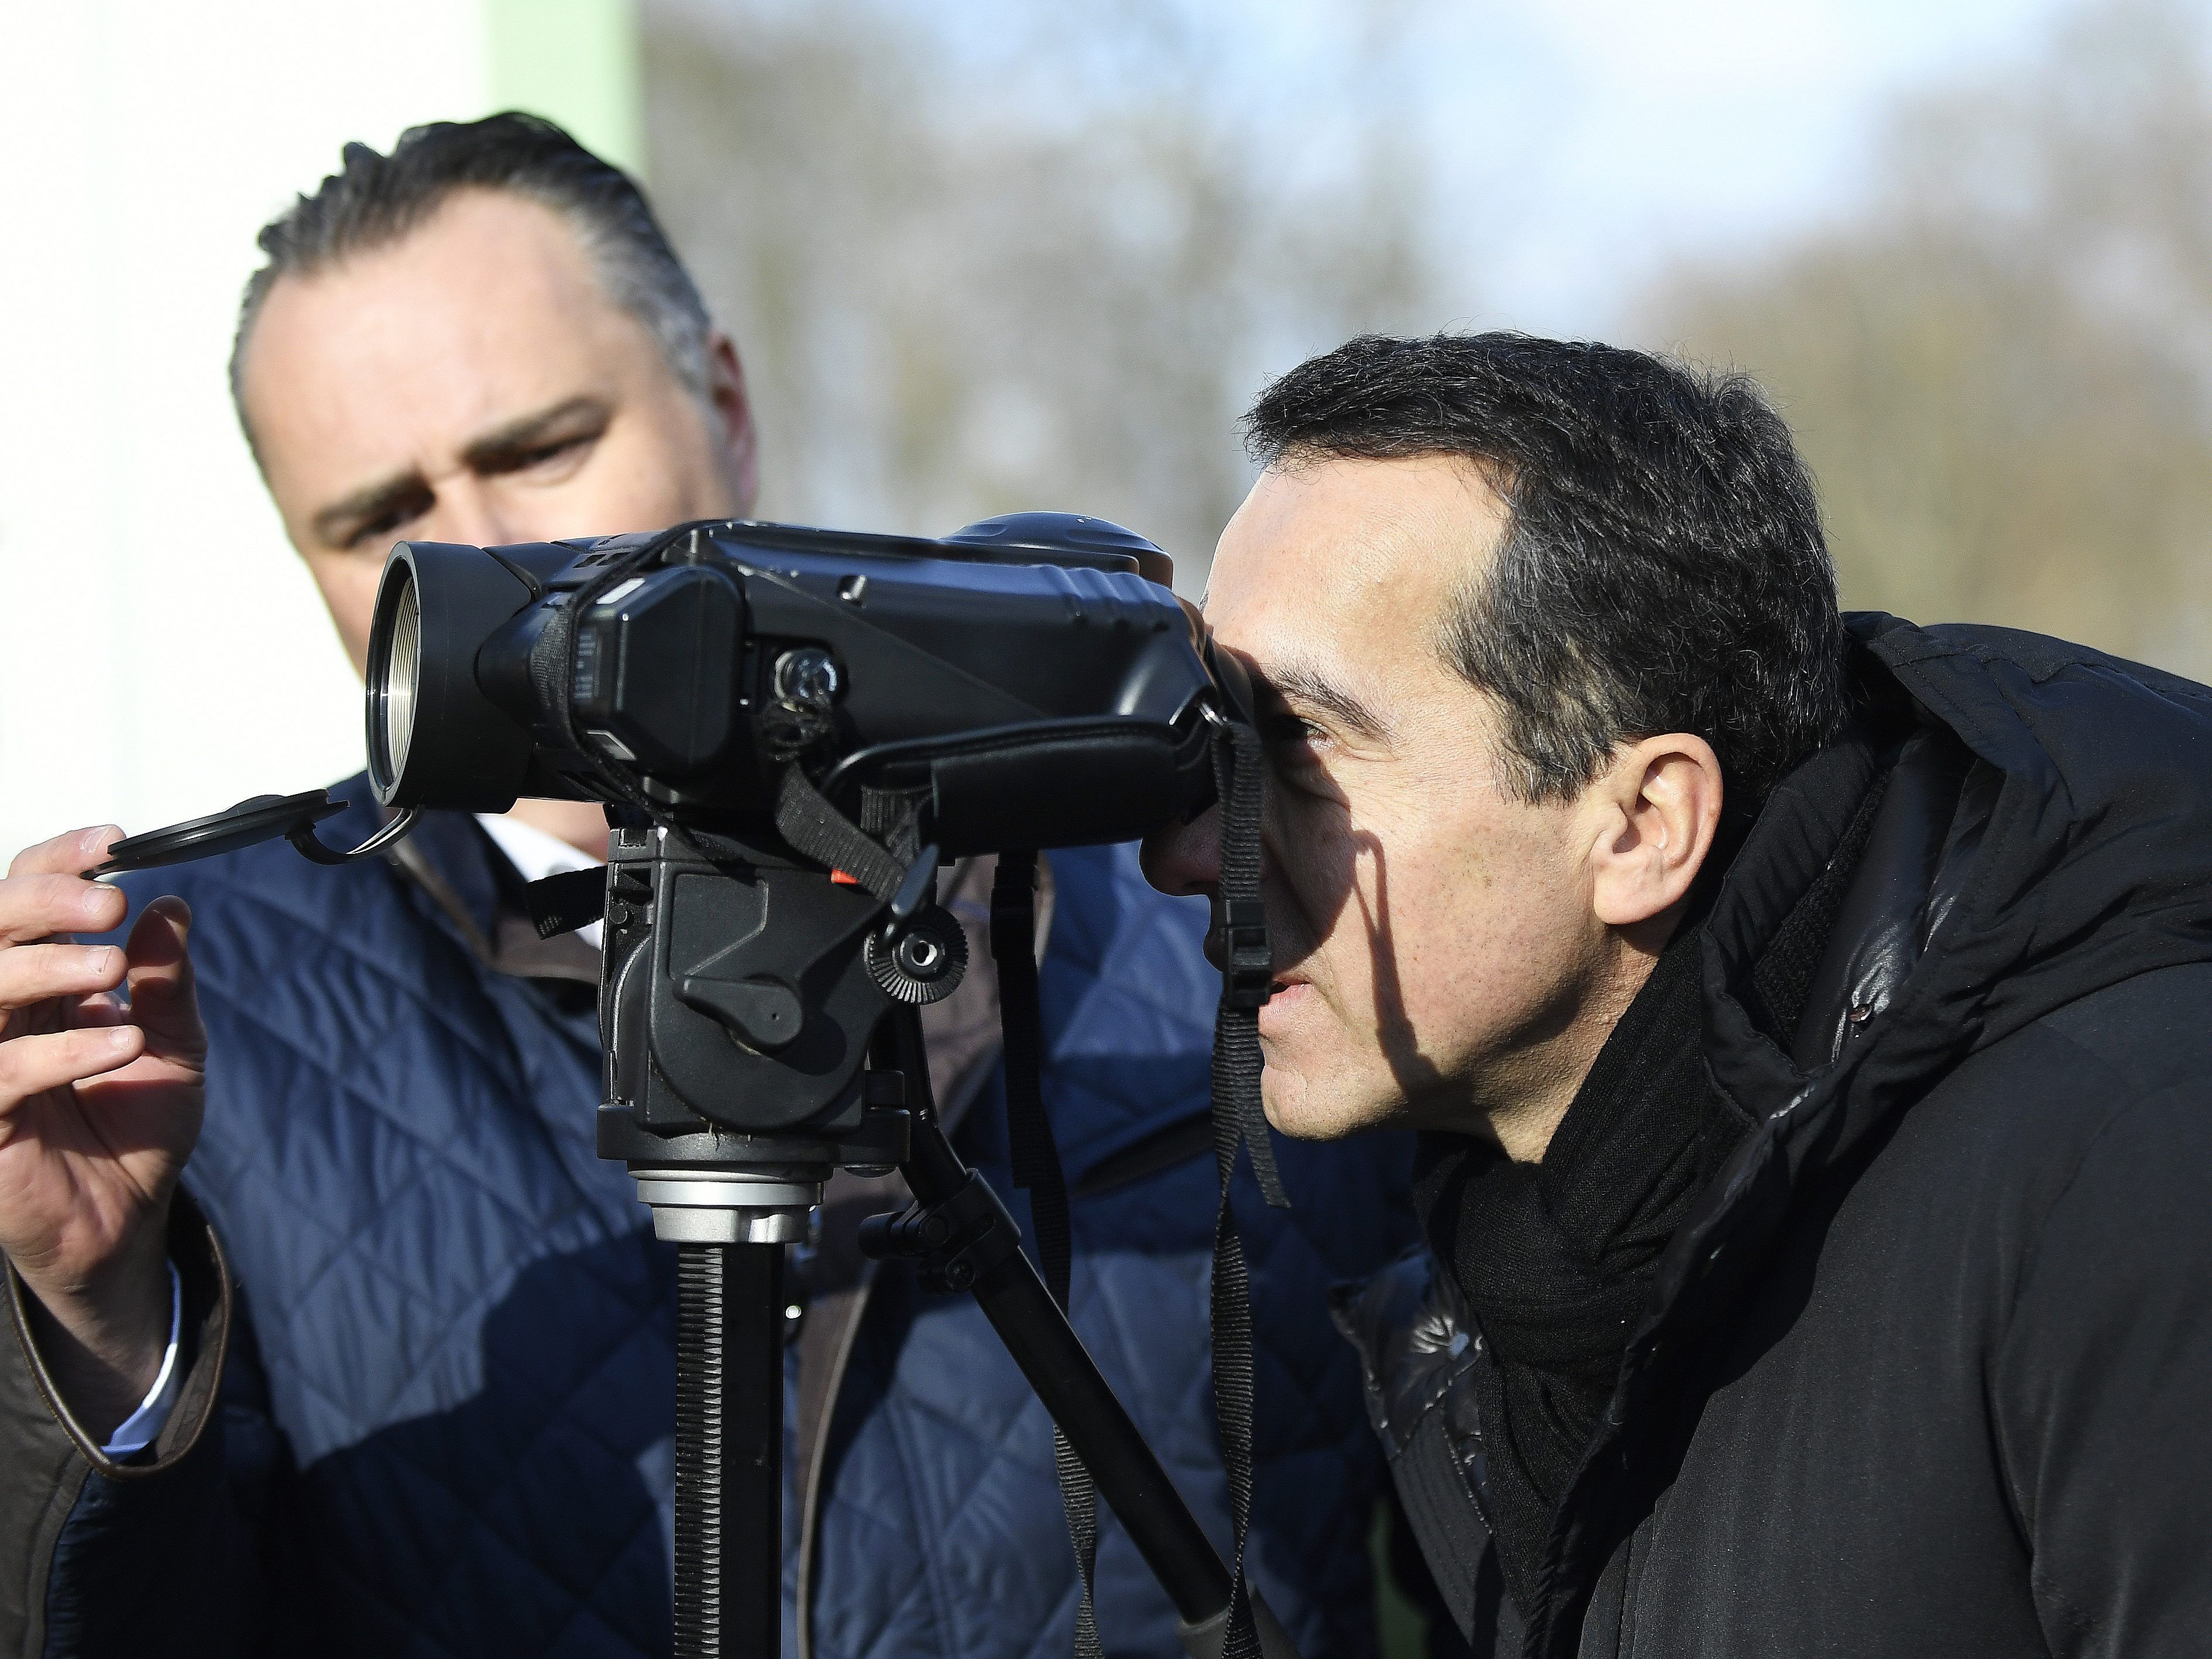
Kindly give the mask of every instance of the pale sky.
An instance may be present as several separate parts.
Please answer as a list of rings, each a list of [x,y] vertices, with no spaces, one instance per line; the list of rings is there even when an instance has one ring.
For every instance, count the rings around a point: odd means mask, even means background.
[[[1588,336],[1619,329],[1629,299],[1658,270],[1689,254],[1752,254],[1854,204],[1886,112],[1901,97],[1996,75],[2033,54],[2083,0],[1106,0],[1074,24],[1057,12],[1042,22],[1018,0],[975,0],[951,10],[890,0],[890,10],[930,17],[965,63],[942,94],[951,119],[1017,106],[1029,121],[1079,123],[1090,101],[1156,102],[1194,86],[1237,143],[1285,180],[1327,171],[1346,154],[1353,121],[1425,157],[1443,182],[1436,211],[1466,251],[1465,316],[1440,319]],[[2212,0],[2172,0],[2211,23]]]
[[[2049,0],[1552,0],[1542,5],[1486,3],[1464,8],[1448,40],[1422,43],[1430,130],[1456,187],[1485,208],[1462,223],[1479,319],[1548,332],[1602,333],[1620,326],[1622,307],[1655,271],[1688,254],[1755,252],[1854,204],[1884,112],[1902,95],[1996,74],[2033,51],[2071,8]]]

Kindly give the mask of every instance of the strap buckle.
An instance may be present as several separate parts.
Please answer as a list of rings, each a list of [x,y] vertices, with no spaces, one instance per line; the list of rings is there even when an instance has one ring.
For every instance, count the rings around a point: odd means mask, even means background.
[[[1257,899],[1233,899],[1218,902],[1217,926],[1223,965],[1224,1006],[1241,1011],[1255,1011],[1265,1005],[1272,994],[1273,979],[1272,951],[1262,902]]]

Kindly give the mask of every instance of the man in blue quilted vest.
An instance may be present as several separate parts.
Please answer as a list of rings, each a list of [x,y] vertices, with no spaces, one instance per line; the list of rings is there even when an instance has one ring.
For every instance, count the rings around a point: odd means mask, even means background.
[[[505,818],[434,813],[390,858],[329,872],[277,846],[104,885],[86,880],[116,830],[65,835],[19,857],[0,894],[0,1237],[11,1333],[0,1346],[0,1650],[32,1654],[659,1655],[670,1646],[674,1274],[623,1169],[593,1155],[599,1066],[594,939],[539,940],[524,917],[522,884],[602,857],[606,829],[596,807],[526,801]],[[494,544],[745,514],[754,497],[755,433],[739,367],[633,183],[546,123],[515,115],[411,131],[389,155],[349,145],[342,170],[264,230],[232,359],[233,394],[270,489],[358,668],[384,550],[398,538]],[[1046,1419],[971,1302],[922,1295],[903,1266],[870,1269],[849,1245],[859,1216],[902,1202],[894,1182],[840,1176],[789,1324],[785,1652],[830,1656],[1024,1656],[1069,1650],[1077,1594]],[[1204,1127],[1214,982],[1198,951],[1204,909],[1150,893],[1127,848],[1054,854],[1042,973],[1048,1105],[1075,1194],[1074,1322],[1192,1504],[1225,1547],[1228,1499],[1213,1434],[1206,1305],[1213,1176]],[[1295,1210],[1240,1202],[1254,1272],[1260,1379],[1254,1577],[1308,1654],[1359,1655],[1375,1647],[1366,1540],[1379,1475],[1353,1354],[1328,1328],[1328,1285],[1379,1266],[1410,1240],[1405,1145],[1279,1152]],[[984,950],[969,986],[933,1011],[938,1091],[968,1158],[1007,1184],[994,989]],[[1172,1611],[1110,1519],[1098,1559],[1098,1620],[1110,1653],[1172,1653]],[[358,839],[378,818],[359,779],[331,836]],[[973,921],[989,872],[956,870],[950,898]]]

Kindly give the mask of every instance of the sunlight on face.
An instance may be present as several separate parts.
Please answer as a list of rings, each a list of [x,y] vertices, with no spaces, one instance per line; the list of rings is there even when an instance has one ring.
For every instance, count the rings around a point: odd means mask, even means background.
[[[1218,640],[1253,669],[1273,763],[1262,884],[1280,988],[1260,1014],[1267,1115],[1285,1133],[1324,1139],[1389,1122],[1467,1127],[1491,1095],[1518,1090],[1574,1061],[1559,1045],[1605,941],[1592,915],[1571,805],[1523,804],[1501,789],[1491,704],[1445,664],[1434,645],[1454,586],[1493,551],[1503,521],[1500,504],[1471,465],[1443,458],[1383,461],[1326,459],[1267,471],[1221,538],[1205,610]],[[1147,846],[1148,869],[1170,888],[1210,881],[1210,846],[1180,847],[1172,833]]]

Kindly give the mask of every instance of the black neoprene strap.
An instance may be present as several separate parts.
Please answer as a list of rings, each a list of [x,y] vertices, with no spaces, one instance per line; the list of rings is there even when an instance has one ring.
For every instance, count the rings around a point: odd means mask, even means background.
[[[594,866],[586,869],[556,872],[527,884],[522,890],[538,933],[542,939],[574,931],[603,919],[605,909],[606,876],[603,867]]]
[[[1000,854],[991,896],[991,946],[999,970],[1010,1156],[1013,1184],[1029,1192],[1042,1277],[1063,1313],[1069,1306],[1072,1274],[1072,1224],[1066,1181],[1042,1098],[1042,1015],[1035,951],[1037,854],[1030,849]],[[1075,1648],[1078,1659],[1103,1659],[1092,1590],[1097,1536],[1096,1494],[1089,1472],[1055,1424],[1054,1458],[1081,1583]]]
[[[1220,726],[1213,755],[1221,817],[1216,926],[1221,945],[1224,983],[1217,1016],[1212,1066],[1214,1137],[1219,1187],[1212,1284],[1212,1332],[1218,1431],[1230,1486],[1234,1545],[1232,1603],[1223,1659],[1260,1659],[1261,1651],[1243,1571],[1252,1506],[1255,1378],[1249,1273],[1232,1210],[1231,1185],[1239,1146],[1248,1149],[1262,1194],[1272,1207],[1290,1207],[1273,1160],[1261,1096],[1257,1016],[1272,988],[1272,959],[1260,897],[1260,833],[1265,760],[1257,732],[1241,722]]]

